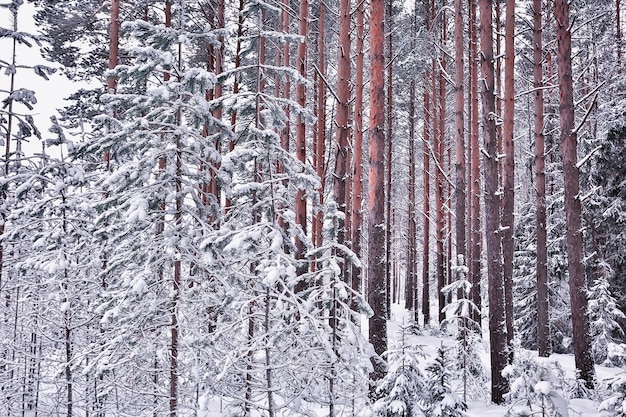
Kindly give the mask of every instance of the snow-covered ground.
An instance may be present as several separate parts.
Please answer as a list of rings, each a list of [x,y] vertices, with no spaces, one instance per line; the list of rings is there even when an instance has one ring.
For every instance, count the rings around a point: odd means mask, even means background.
[[[435,356],[437,349],[442,343],[447,346],[452,346],[457,343],[452,337],[433,331],[426,330],[421,334],[408,336],[410,344],[422,345],[425,356],[423,360],[424,364],[430,362]],[[468,409],[467,414],[471,417],[501,417],[506,415],[512,407],[511,403],[500,406],[491,403],[489,396],[490,388],[487,381],[485,388],[485,398],[468,399]],[[600,417],[604,415],[597,409],[602,399],[574,399],[565,399],[569,417]],[[403,323],[409,323],[408,312],[395,303],[392,307],[392,318],[388,326],[389,341],[390,345],[399,342],[401,335]],[[565,373],[565,378],[574,378],[575,374],[574,355],[552,354],[548,360],[557,362]],[[609,368],[601,366],[596,366],[597,380],[601,383],[621,373],[626,373],[626,368]],[[488,340],[485,339],[480,350],[480,358],[488,376],[490,372],[490,365]],[[526,352],[530,355],[536,356],[536,352]],[[483,323],[485,330],[487,323]],[[536,409],[532,411],[540,411]]]

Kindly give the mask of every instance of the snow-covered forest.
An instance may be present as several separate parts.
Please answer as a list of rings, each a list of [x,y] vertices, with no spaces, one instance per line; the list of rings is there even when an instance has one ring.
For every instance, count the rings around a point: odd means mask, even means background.
[[[0,416],[374,417],[626,416],[626,76],[622,72],[622,0],[158,0],[0,0],[0,259]],[[59,104],[53,117],[42,119],[42,96]]]

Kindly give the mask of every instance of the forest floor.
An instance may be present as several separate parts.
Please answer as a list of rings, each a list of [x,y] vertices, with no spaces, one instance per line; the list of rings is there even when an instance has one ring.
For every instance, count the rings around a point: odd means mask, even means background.
[[[467,398],[468,409],[467,413],[469,417],[503,417],[510,413],[513,408],[520,405],[523,401],[518,401],[514,404],[496,405],[491,403],[489,381],[487,380],[482,386],[473,388],[471,396]],[[442,344],[451,347],[458,343],[451,335],[444,334],[436,329],[421,330],[421,334],[412,334],[407,337],[409,344],[421,346],[425,357],[419,362],[425,366],[436,358],[437,350]],[[596,393],[599,399],[566,399],[568,416],[563,417],[600,417],[606,415],[597,410],[602,398],[602,393]],[[400,342],[404,323],[409,323],[409,313],[399,305],[395,304],[392,307],[392,319],[389,323],[388,330],[390,347]],[[558,363],[565,373],[565,378],[575,378],[574,354],[552,354],[548,359]],[[614,367],[610,368],[596,365],[596,376],[600,386],[607,380],[621,373],[626,373],[626,369]],[[490,364],[488,335],[482,335],[486,338],[479,345],[479,355],[487,377],[490,375]],[[532,416],[542,416],[541,412],[535,405]],[[537,351],[525,351],[522,353],[537,356]],[[485,322],[482,328],[487,329]],[[460,381],[456,381],[458,386]]]

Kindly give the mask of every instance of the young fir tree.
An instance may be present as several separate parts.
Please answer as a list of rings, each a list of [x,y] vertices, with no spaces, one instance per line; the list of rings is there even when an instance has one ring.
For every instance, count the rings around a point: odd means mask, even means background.
[[[623,366],[626,362],[626,345],[618,341],[623,337],[623,330],[619,323],[620,320],[624,320],[626,316],[618,309],[616,300],[611,294],[609,281],[613,272],[608,264],[604,264],[596,269],[602,268],[604,274],[598,277],[589,289],[589,305],[590,331],[593,342],[592,347],[593,358],[595,363],[607,366]]]
[[[510,390],[506,397],[510,407],[506,415],[513,417],[529,416],[537,414],[545,416],[558,417],[568,417],[568,404],[564,392],[566,388],[564,377],[564,372],[557,361],[536,357],[531,353],[517,351],[513,363],[505,368],[503,374],[509,382]]]
[[[603,416],[612,417],[622,417],[626,416],[626,376],[623,372],[606,381],[607,388],[609,389],[610,395],[599,404],[598,409],[602,414]]]
[[[456,392],[452,386],[452,380],[454,375],[449,355],[449,348],[444,346],[443,342],[437,350],[437,354],[433,361],[427,366],[426,371],[427,375],[426,384],[428,388],[428,397],[425,403],[425,413],[428,416],[443,417],[463,417],[468,415],[464,412],[468,409],[465,402]]]
[[[387,352],[386,357],[389,369],[377,389],[378,398],[372,407],[374,415],[386,417],[398,416],[403,417],[420,417],[430,415],[427,411],[431,403],[429,392],[430,387],[426,378],[420,369],[418,357],[424,356],[420,346],[410,345],[406,339],[410,332],[412,324],[402,325],[400,330],[401,334],[400,342],[397,347]]]

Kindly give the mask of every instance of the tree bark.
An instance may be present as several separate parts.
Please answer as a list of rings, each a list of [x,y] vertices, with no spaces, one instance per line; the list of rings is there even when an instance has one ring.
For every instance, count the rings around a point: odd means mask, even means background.
[[[392,206],[391,202],[392,196],[392,184],[393,130],[393,47],[393,31],[389,29],[393,27],[393,17],[392,0],[386,0],[386,17],[388,29],[387,40],[387,78],[386,111],[387,109],[386,134],[386,176],[385,185],[386,207],[385,230],[386,238],[385,251],[387,306],[388,313],[391,303],[391,296],[392,288],[391,283],[393,278],[392,259]]]
[[[455,14],[455,29],[454,33],[455,43],[455,133],[456,151],[455,160],[456,182],[456,243],[457,265],[460,266],[465,265],[466,253],[465,254],[466,242],[466,189],[467,185],[466,180],[465,151],[464,120],[464,34],[462,4],[462,0],[455,0],[454,4]],[[459,296],[463,297],[462,290],[459,290]],[[459,271],[459,279],[463,276]]]
[[[491,349],[491,379],[492,402],[499,404],[504,401],[504,395],[508,390],[507,381],[502,375],[502,371],[507,364],[507,349],[504,303],[504,295],[502,273],[500,223],[500,201],[498,191],[498,163],[494,84],[492,10],[492,2],[488,0],[479,0],[480,14],[481,65],[483,81],[482,97],[483,115],[483,144],[486,154],[484,158],[485,198],[485,228],[487,252],[488,281],[489,295],[489,326]]]
[[[304,117],[299,117],[296,126],[296,155],[298,159],[303,165],[306,164],[306,127]],[[307,203],[304,190],[298,190],[296,194],[295,208],[296,222],[301,228],[303,233],[307,233]],[[306,78],[307,72],[307,41],[298,43],[296,64],[297,62],[297,69],[302,78]],[[308,0],[301,0],[299,12],[299,35],[306,39],[308,31]],[[304,108],[306,103],[306,89],[304,84],[300,82],[296,86],[296,101],[301,108]],[[301,238],[296,238],[296,259],[303,261],[305,249],[304,243]],[[302,262],[298,269],[299,276],[307,272],[306,262]],[[301,280],[296,287],[296,292],[300,292],[306,288],[305,281]]]
[[[325,176],[326,176],[324,159],[326,135],[326,87],[324,78],[325,74],[325,6],[325,2],[319,2],[318,27],[318,35],[317,39],[318,53],[318,71],[321,73],[318,75],[316,112],[317,118],[316,131],[314,147],[313,163],[317,174],[322,182],[319,192],[319,203],[321,206],[324,202]],[[322,209],[314,215],[312,227],[313,242],[316,247],[321,246],[322,242],[323,214]]]
[[[363,101],[364,77],[364,64],[365,60],[364,41],[365,26],[364,17],[365,14],[363,2],[359,2],[356,9],[356,51],[355,76],[354,130],[353,157],[353,161],[354,171],[352,176],[353,188],[352,208],[351,212],[352,216],[352,234],[351,238],[353,251],[357,256],[361,257],[362,253],[361,241],[362,229],[363,171]],[[362,270],[353,265],[351,272],[352,276],[351,286],[354,291],[361,292],[362,280]],[[353,311],[358,311],[359,307],[354,299],[352,306]]]
[[[574,109],[572,67],[571,58],[571,37],[569,17],[569,5],[567,0],[555,0],[554,8],[557,27],[557,67],[559,79],[559,111],[561,132],[560,136],[563,159],[564,193],[566,220],[566,244],[568,259],[568,266],[575,363],[580,378],[584,380],[589,388],[593,387],[595,375],[592,357],[587,312],[587,303],[585,273],[583,266],[583,240],[581,228],[581,202],[579,196],[579,173],[577,153],[577,136],[574,130]]]
[[[369,194],[368,207],[369,214],[368,237],[368,301],[372,309],[373,314],[369,319],[369,340],[375,351],[376,357],[372,358],[373,366],[373,371],[370,377],[375,382],[383,378],[386,372],[386,366],[381,356],[387,349],[386,301],[385,268],[385,253],[383,241],[385,241],[384,218],[385,191],[384,186],[385,135],[384,128],[385,107],[384,74],[384,0],[372,0],[370,4],[370,104],[369,173],[368,190]]]
[[[542,15],[542,0],[533,0],[533,7],[534,11],[533,18],[533,35],[534,49],[533,54],[534,100],[534,121],[535,155],[536,195],[536,221],[537,255],[536,262],[537,276],[537,312],[538,316],[537,325],[538,350],[541,357],[546,357],[550,356],[549,325],[548,286],[547,271],[547,241],[546,218],[546,185],[545,162],[545,140],[543,132],[544,126],[543,77]]]
[[[423,240],[422,273],[422,311],[424,323],[424,327],[429,325],[431,316],[430,311],[430,258],[429,254],[430,246],[430,167],[431,145],[431,131],[434,138],[434,95],[431,102],[431,92],[434,92],[434,73],[431,68],[435,68],[434,58],[431,58],[431,66],[426,66],[424,78],[424,129],[423,136],[424,140],[423,149],[423,207],[424,217]],[[433,13],[433,9],[431,0],[425,0],[425,26],[428,33],[432,30]],[[418,322],[417,312],[414,320]]]
[[[443,69],[437,70],[433,67],[433,74],[437,74],[434,78],[433,83],[434,89],[433,98],[433,102],[435,109],[433,122],[435,127],[434,131],[435,173],[436,247],[436,261],[438,308],[438,321],[440,325],[445,319],[445,314],[443,310],[446,303],[446,297],[442,290],[446,283],[446,269],[445,264],[444,241],[445,216],[444,207],[445,190],[444,159],[445,117],[445,81],[443,73],[444,59],[440,57],[440,64]]]
[[[478,57],[478,29],[476,23],[476,14],[477,0],[470,0],[469,18],[470,22],[470,43],[469,48],[471,60],[470,67],[471,71],[470,78],[470,98],[472,103],[470,115],[471,135],[470,141],[471,145],[471,223],[472,227],[471,242],[470,270],[472,287],[471,294],[472,301],[480,310],[482,306],[481,284],[482,280],[481,273],[482,233],[481,222],[480,189],[481,179],[480,175],[479,112],[478,71],[477,61]],[[474,321],[481,325],[481,314],[478,310],[473,317]]]
[[[347,162],[348,142],[350,134],[349,116],[351,64],[350,59],[350,28],[351,24],[350,7],[350,0],[341,0],[340,5],[340,23],[337,65],[338,80],[337,83],[337,95],[338,101],[337,105],[336,120],[337,127],[336,134],[336,158],[334,176],[334,198],[339,210],[345,213],[346,211],[345,202],[346,204],[345,186],[347,170]],[[341,220],[338,235],[338,243],[343,244],[345,239],[344,221]]]
[[[515,0],[507,0],[505,15],[505,53],[504,86],[504,115],[503,125],[504,167],[504,178],[503,182],[504,196],[502,215],[503,236],[502,240],[505,305],[508,354],[513,355],[513,289],[514,227],[515,170],[514,151],[514,86],[515,52],[514,48],[515,10]]]

